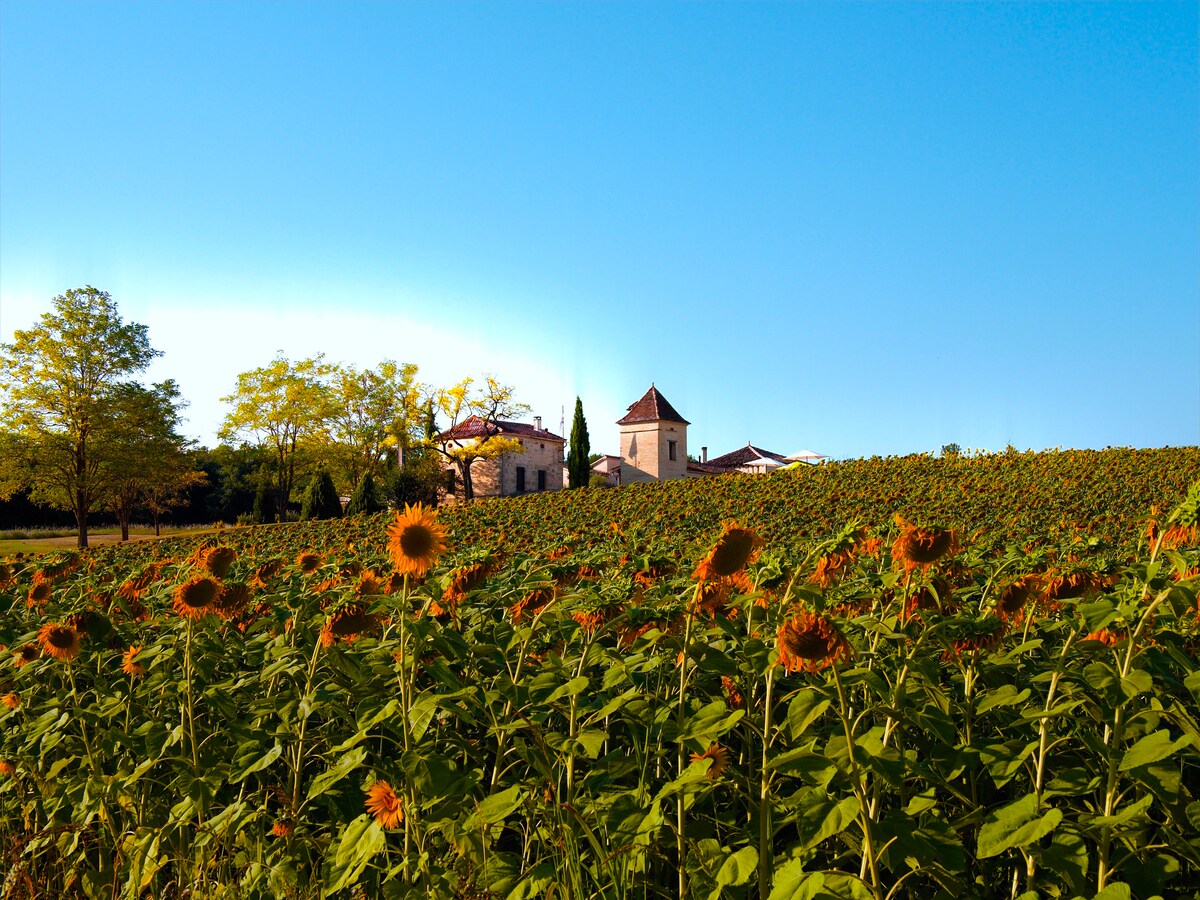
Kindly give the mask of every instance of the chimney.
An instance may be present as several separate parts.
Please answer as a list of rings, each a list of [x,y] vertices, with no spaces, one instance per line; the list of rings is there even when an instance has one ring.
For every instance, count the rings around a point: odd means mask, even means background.
[[[535,416],[535,429],[539,431],[542,430],[542,416]]]
[[[700,463],[707,463],[708,459],[708,450],[707,446],[701,446]]]

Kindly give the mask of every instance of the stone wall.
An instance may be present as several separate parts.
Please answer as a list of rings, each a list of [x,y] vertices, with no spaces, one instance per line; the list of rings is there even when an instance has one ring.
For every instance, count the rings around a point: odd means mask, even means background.
[[[621,484],[684,478],[686,474],[687,460],[687,426],[681,423],[658,421],[622,425],[620,434],[622,463]],[[670,441],[675,441],[675,459],[670,459]]]

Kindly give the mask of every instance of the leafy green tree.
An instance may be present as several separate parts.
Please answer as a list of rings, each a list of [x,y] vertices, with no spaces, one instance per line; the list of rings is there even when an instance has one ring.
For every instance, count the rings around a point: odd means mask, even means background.
[[[156,534],[160,532],[160,518],[180,497],[182,493],[204,475],[192,468],[187,453],[193,443],[179,434],[182,403],[177,386],[172,379],[148,388],[133,383],[120,385],[115,391],[108,424],[118,445],[112,463],[111,489],[107,505],[117,518],[123,541],[128,540],[131,518],[136,509],[143,506],[152,513]]]
[[[415,380],[417,366],[385,360],[374,369],[360,371],[352,366],[334,366],[330,374],[328,415],[325,422],[326,455],[348,485],[357,485],[365,471],[377,473],[383,470],[394,446],[409,447],[421,426],[420,388]]]
[[[472,465],[482,459],[492,459],[509,452],[524,452],[520,441],[501,434],[499,422],[528,412],[529,406],[515,401],[515,388],[501,384],[489,374],[479,386],[473,389],[474,379],[466,378],[454,386],[439,393],[436,404],[449,421],[449,428],[435,437],[432,446],[456,472],[461,483],[463,499],[468,502],[473,499]],[[473,416],[478,422],[478,428],[467,434],[460,432],[457,427]]]
[[[242,438],[270,450],[273,467],[273,489],[278,519],[286,522],[288,503],[295,484],[297,469],[297,451],[304,442],[317,439],[331,414],[329,379],[333,369],[320,355],[314,358],[293,362],[280,355],[268,365],[238,375],[235,392],[221,399],[233,407],[227,415],[218,435],[224,442]]]
[[[386,504],[380,493],[370,470],[368,469],[363,474],[346,508],[346,515],[371,514],[386,510]]]
[[[259,468],[257,479],[257,488],[255,493],[252,514],[254,522],[261,524],[275,521],[276,510],[271,491],[272,483],[270,473],[265,464]]]
[[[584,416],[581,400],[577,397],[570,437],[570,447],[567,458],[569,485],[572,488],[588,486],[591,473],[590,462],[590,443],[586,420]]]
[[[88,545],[88,515],[110,497],[120,454],[129,449],[129,435],[122,434],[121,416],[114,415],[119,389],[160,354],[151,348],[145,325],[124,322],[110,294],[89,286],[54,297],[51,310],[32,329],[16,331],[12,344],[0,344],[0,387],[3,391],[2,426],[7,438],[0,452],[0,497],[29,487],[32,501],[73,512],[80,549]]]
[[[446,487],[448,471],[443,466],[437,453],[432,451],[425,452],[419,449],[405,456],[405,464],[390,474],[386,489],[387,498],[394,507],[401,508],[406,504],[420,503],[433,506],[438,504],[440,491]]]
[[[342,514],[341,502],[329,473],[323,467],[317,469],[310,481],[304,496],[300,517],[302,520],[339,518]]]

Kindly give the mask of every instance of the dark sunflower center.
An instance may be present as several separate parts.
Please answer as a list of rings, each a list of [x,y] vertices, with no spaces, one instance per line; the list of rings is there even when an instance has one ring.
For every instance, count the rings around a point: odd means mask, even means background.
[[[405,557],[412,559],[423,558],[430,553],[434,545],[434,535],[426,526],[416,524],[406,526],[401,533],[399,541],[401,550]]]
[[[711,562],[711,567],[715,574],[721,577],[728,577],[741,570],[746,564],[753,549],[753,537],[749,531],[732,531],[722,537],[712,551]]]
[[[68,629],[62,628],[57,628],[50,631],[47,637],[48,642],[57,649],[66,649],[72,647],[74,640],[74,633]]]

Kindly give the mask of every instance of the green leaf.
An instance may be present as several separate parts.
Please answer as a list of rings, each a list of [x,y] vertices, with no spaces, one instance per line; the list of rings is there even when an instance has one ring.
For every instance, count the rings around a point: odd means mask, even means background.
[[[1172,743],[1169,732],[1165,729],[1161,729],[1142,738],[1129,748],[1122,757],[1118,771],[1124,771],[1161,760],[1192,744],[1192,738],[1187,734]]]
[[[542,702],[547,705],[555,701],[564,697],[571,697],[583,692],[588,686],[591,680],[586,676],[579,676],[558,687],[549,694]]]
[[[307,796],[310,801],[319,796],[345,777],[356,768],[362,764],[367,752],[365,748],[357,748],[345,754],[331,767],[325,772],[315,778],[311,784]]]
[[[706,745],[712,743],[744,717],[745,709],[728,710],[724,700],[716,700],[706,706],[685,721],[683,729],[674,741],[681,743],[687,740],[697,739]]]
[[[329,868],[327,876],[328,891],[332,893],[356,882],[372,858],[386,847],[386,835],[383,829],[372,817],[364,813],[345,826],[335,854],[334,865]]]
[[[809,873],[804,871],[804,861],[800,859],[792,859],[778,866],[772,876],[772,889],[767,900],[812,900],[817,897],[824,885],[824,876],[821,872]]]
[[[415,702],[409,712],[409,723],[411,731],[412,741],[420,741],[426,732],[437,710],[439,698],[435,696],[424,696]]]
[[[807,850],[813,848],[821,842],[842,832],[853,822],[860,810],[859,800],[853,796],[846,797],[841,802],[837,802],[820,788],[813,788],[805,793],[795,808],[796,816],[796,823],[801,849]]]
[[[248,753],[239,754],[234,761],[232,770],[228,780],[232,783],[240,782],[250,775],[268,767],[280,757],[283,751],[282,745],[277,741],[274,746],[262,756],[258,756],[258,747],[251,746]]]
[[[727,886],[737,886],[745,884],[756,871],[759,857],[757,849],[752,846],[747,846],[727,857],[717,874],[716,882],[718,891],[714,892],[719,896],[719,888]]]
[[[1094,896],[1091,900],[1131,900],[1131,890],[1129,885],[1124,883],[1114,883],[1108,885]]]
[[[788,716],[788,721],[793,740],[799,740],[807,730],[823,713],[830,706],[830,701],[821,697],[818,692],[811,690],[804,690],[789,703]]]
[[[1154,798],[1152,794],[1146,794],[1135,802],[1123,805],[1119,812],[1109,816],[1099,816],[1091,820],[1090,824],[1096,826],[1114,826],[1123,824],[1136,818],[1144,816],[1153,802]]]
[[[1030,696],[1031,691],[1027,688],[1019,691],[1011,684],[1006,684],[984,694],[977,707],[976,712],[981,715],[992,709],[1022,703]]]
[[[1010,849],[1027,847],[1051,832],[1062,819],[1062,811],[1053,808],[1041,816],[1037,816],[1037,797],[1030,794],[994,811],[988,816],[980,830],[977,846],[977,857],[983,859],[996,856]]]
[[[588,758],[595,759],[599,755],[604,743],[607,739],[607,733],[599,730],[584,730],[577,735],[577,743]]]
[[[486,826],[501,822],[519,806],[523,799],[519,787],[515,785],[499,793],[491,795],[480,802],[472,814],[468,817],[463,826],[467,830],[476,830]]]

